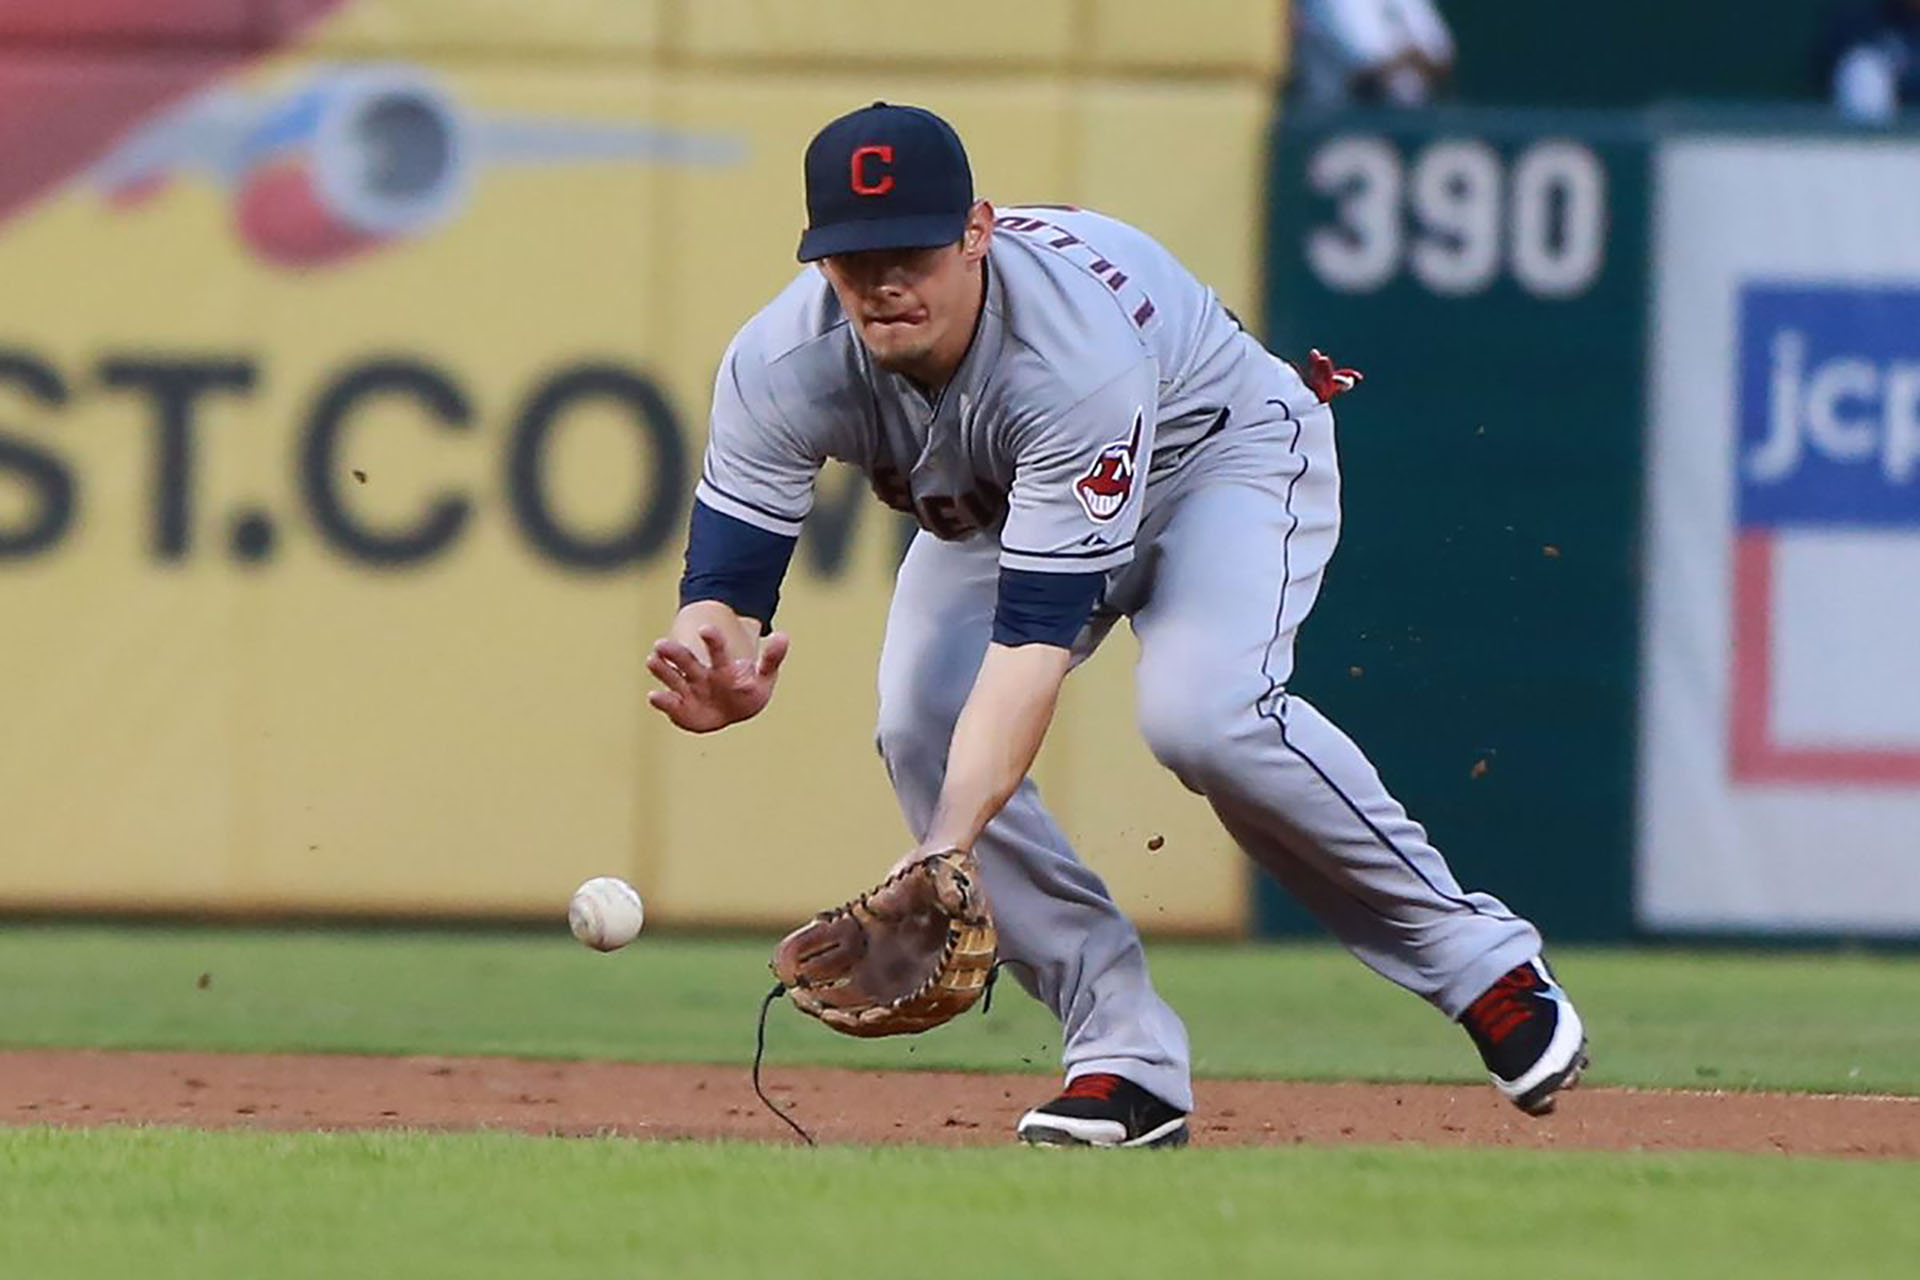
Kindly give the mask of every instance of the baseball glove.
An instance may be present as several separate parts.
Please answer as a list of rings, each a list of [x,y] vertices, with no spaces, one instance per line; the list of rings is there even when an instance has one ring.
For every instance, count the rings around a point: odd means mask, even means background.
[[[976,859],[969,851],[948,850],[909,864],[866,893],[841,906],[823,912],[777,944],[770,966],[796,1006],[839,1032],[862,1037],[917,1033],[936,1027],[970,1008],[989,987],[998,944]]]

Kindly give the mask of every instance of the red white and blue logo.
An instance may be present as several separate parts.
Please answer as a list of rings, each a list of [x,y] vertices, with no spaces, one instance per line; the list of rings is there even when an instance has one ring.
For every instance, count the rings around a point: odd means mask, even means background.
[[[1127,438],[1115,441],[1101,448],[1088,468],[1074,483],[1073,488],[1076,496],[1089,518],[1098,523],[1107,523],[1118,517],[1132,492],[1138,468],[1139,452],[1144,425],[1144,410],[1136,410],[1130,434]]]
[[[1732,773],[1741,781],[1900,784],[1920,782],[1920,696],[1913,666],[1920,603],[1920,287],[1857,287],[1753,284],[1740,294],[1731,713]]]

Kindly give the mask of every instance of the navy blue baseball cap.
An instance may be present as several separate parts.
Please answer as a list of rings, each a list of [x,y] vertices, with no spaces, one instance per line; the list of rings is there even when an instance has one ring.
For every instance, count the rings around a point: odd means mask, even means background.
[[[827,123],[807,147],[804,164],[808,225],[799,242],[798,259],[806,263],[832,255],[879,249],[932,248],[959,242],[975,198],[969,161],[958,135],[945,120],[923,108],[877,102]]]

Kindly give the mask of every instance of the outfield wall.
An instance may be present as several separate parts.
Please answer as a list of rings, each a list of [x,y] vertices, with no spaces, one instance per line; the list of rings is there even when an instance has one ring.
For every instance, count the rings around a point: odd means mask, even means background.
[[[0,10],[0,641],[9,730],[0,740],[0,909],[552,914],[586,874],[626,874],[666,922],[786,921],[870,880],[907,840],[871,748],[872,667],[903,529],[847,475],[829,474],[782,610],[796,644],[776,709],[749,728],[698,740],[674,734],[644,708],[643,650],[671,615],[684,520],[716,357],[735,326],[794,272],[800,149],[824,119],[878,97],[921,102],[947,112],[970,142],[983,195],[1108,207],[1159,234],[1246,316],[1259,314],[1264,133],[1283,53],[1284,4],[1252,1],[992,0],[948,8],[857,0],[193,0],[13,1]],[[1059,815],[1147,927],[1233,931],[1245,920],[1246,874],[1199,804],[1153,766],[1133,735],[1127,637],[1073,681],[1039,775]]]
[[[1353,733],[1469,885],[1496,893],[1564,941],[1660,934],[1920,938],[1920,685],[1913,668],[1920,614],[1920,132],[1846,130],[1816,113],[1452,111],[1350,115],[1293,124],[1275,147],[1270,317],[1281,350],[1319,343],[1370,372],[1363,392],[1341,402],[1344,540],[1303,640],[1294,685]],[[1260,894],[1268,930],[1312,929],[1299,910],[1270,888]]]

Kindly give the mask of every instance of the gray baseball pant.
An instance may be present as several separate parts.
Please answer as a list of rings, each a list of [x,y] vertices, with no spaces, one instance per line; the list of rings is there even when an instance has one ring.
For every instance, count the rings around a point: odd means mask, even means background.
[[[1240,419],[1173,474],[1151,483],[1135,561],[1111,577],[1097,618],[1075,646],[1076,662],[1090,655],[1118,616],[1127,616],[1138,639],[1137,702],[1141,731],[1157,759],[1210,803],[1227,832],[1365,964],[1454,1018],[1501,974],[1541,951],[1538,931],[1491,896],[1464,891],[1422,829],[1389,793],[1360,749],[1304,699],[1288,692],[1295,634],[1311,608],[1339,533],[1339,485],[1331,414],[1277,361],[1274,395],[1257,420]],[[987,828],[977,846],[1010,972],[1061,1020],[1066,1077],[1117,1072],[1184,1110],[1192,1107],[1187,1031],[1151,983],[1140,938],[1093,871],[1079,860],[1029,778]],[[908,824],[918,838],[926,832],[942,783],[951,733],[989,643],[996,597],[998,544],[990,536],[952,543],[918,534],[899,571],[879,666],[878,744]]]

